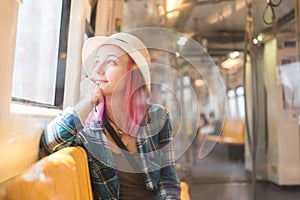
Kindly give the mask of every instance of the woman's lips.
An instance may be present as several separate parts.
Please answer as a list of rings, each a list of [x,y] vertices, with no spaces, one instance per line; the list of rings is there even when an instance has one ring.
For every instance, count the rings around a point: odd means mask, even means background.
[[[96,84],[98,85],[105,84],[109,82],[108,80],[95,80]]]

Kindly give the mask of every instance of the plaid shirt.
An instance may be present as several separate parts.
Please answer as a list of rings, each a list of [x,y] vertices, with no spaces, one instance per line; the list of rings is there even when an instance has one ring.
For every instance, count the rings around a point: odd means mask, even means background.
[[[49,123],[46,130],[41,139],[41,155],[46,155],[56,151],[64,147],[80,145],[84,147],[87,152],[94,199],[119,199],[119,183],[115,164],[110,146],[106,136],[101,122],[93,123],[88,127],[84,129],[74,108],[69,107],[64,110],[61,115],[57,116],[54,120]],[[144,179],[147,189],[155,191],[157,195],[157,199],[180,199],[181,188],[176,169],[172,145],[172,132],[169,115],[164,107],[150,103],[148,111],[149,122],[137,133],[136,144],[139,155],[139,163],[141,172],[144,174]]]

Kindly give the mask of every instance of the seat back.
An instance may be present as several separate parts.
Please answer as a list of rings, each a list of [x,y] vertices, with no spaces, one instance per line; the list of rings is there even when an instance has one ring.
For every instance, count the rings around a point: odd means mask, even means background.
[[[15,200],[19,199],[26,200],[43,200],[54,199],[61,200],[59,199],[68,200],[84,200],[93,199],[86,153],[82,147],[67,147],[45,157],[37,162],[27,171],[5,182],[0,185],[0,200],[10,199]]]
[[[245,142],[244,136],[245,134],[245,122],[242,120],[230,120],[225,122],[222,133],[222,143],[234,144],[239,145],[243,145]]]

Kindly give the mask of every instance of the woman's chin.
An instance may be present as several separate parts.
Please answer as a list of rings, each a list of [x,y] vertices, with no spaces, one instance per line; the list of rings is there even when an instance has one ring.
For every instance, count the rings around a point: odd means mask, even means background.
[[[103,84],[99,84],[98,87],[103,91],[108,89],[109,87],[109,85],[105,83],[101,83]]]

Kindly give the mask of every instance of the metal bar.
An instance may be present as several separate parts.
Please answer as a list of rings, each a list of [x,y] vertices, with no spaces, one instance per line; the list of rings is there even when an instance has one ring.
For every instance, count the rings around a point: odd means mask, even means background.
[[[249,131],[249,122],[250,121],[246,120],[247,134],[249,140],[251,156],[252,160],[252,185],[253,199],[256,200],[256,153],[257,145],[258,123],[258,89],[257,91],[258,82],[257,78],[258,74],[258,67],[256,61],[256,47],[253,43],[254,34],[253,13],[253,0],[245,0],[246,2],[247,10],[247,14],[246,35],[247,39],[246,37],[247,44],[245,44],[246,46],[246,55],[249,51],[249,53],[251,64],[251,80],[252,110],[252,134]]]
[[[297,54],[296,58],[298,65],[300,61],[300,0],[295,0],[295,21],[296,43],[296,54]]]

